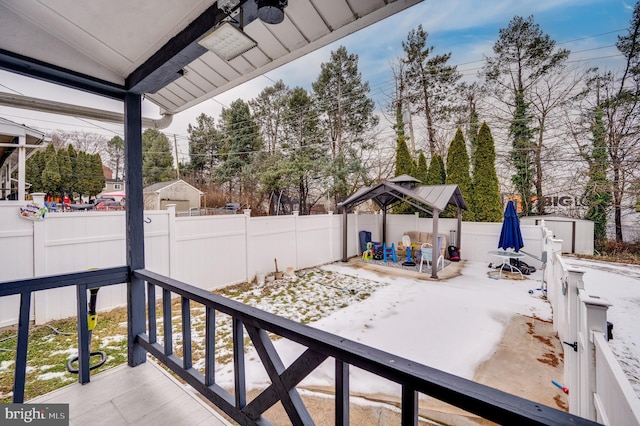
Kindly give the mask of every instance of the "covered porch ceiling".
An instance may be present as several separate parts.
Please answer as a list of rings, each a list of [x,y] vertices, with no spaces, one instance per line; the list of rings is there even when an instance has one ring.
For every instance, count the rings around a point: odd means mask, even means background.
[[[123,99],[125,93],[144,94],[147,99],[159,106],[163,113],[177,113],[225,91],[422,1],[418,0],[263,0],[144,0],[133,2],[126,0],[98,0],[80,3],[73,0],[0,0],[0,68],[13,72],[117,99]],[[227,20],[257,44],[232,58],[226,59],[197,43]],[[258,3],[270,5],[287,3],[282,23],[269,24],[258,18]]]

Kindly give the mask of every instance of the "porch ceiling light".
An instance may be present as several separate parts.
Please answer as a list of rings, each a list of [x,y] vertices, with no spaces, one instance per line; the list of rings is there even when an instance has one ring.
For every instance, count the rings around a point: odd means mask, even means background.
[[[257,0],[258,13],[258,17],[264,22],[270,24],[278,24],[284,21],[284,9],[288,4],[288,0]]]
[[[197,43],[215,53],[224,60],[229,61],[257,46],[257,42],[228,22],[226,22],[216,28]]]

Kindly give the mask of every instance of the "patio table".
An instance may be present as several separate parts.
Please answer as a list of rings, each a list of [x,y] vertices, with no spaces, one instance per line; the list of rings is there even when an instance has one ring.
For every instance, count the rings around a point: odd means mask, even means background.
[[[511,272],[518,271],[523,279],[522,271],[518,267],[511,265],[510,260],[511,258],[518,259],[526,256],[522,253],[509,251],[504,251],[498,250],[496,251],[489,251],[488,253],[493,256],[500,257],[502,260],[502,264],[500,265],[499,280],[501,277],[501,273],[504,267],[504,266],[508,266]]]

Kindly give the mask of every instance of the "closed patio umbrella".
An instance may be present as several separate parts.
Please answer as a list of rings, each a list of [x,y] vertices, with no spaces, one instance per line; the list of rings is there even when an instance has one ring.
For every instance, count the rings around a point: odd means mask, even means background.
[[[498,247],[506,250],[512,247],[517,253],[524,245],[520,227],[519,219],[517,215],[514,203],[510,199],[505,210],[502,228],[499,241]]]

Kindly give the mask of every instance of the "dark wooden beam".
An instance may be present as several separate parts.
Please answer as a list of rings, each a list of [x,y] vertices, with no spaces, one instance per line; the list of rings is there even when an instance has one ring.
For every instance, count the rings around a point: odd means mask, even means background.
[[[194,20],[185,28],[172,38],[154,54],[128,76],[125,85],[129,91],[140,94],[145,93],[154,93],[180,77],[183,73],[183,68],[208,51],[196,42],[228,16],[218,8],[216,2]]]
[[[25,76],[45,81],[51,83],[119,100],[123,100],[126,92],[124,86],[109,82],[54,65],[41,61],[1,49],[0,50],[0,68],[15,73]]]

